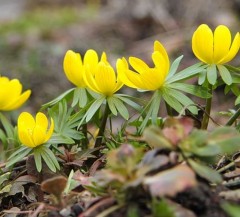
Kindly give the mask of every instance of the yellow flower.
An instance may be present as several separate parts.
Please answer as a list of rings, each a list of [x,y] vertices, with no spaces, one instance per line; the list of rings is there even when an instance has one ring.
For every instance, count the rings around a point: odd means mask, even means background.
[[[196,57],[201,61],[208,64],[214,64],[218,65],[220,64],[224,64],[230,61],[235,57],[238,52],[240,44],[240,37],[239,33],[236,34],[233,41],[232,41],[231,37],[231,33],[229,29],[225,26],[223,25],[219,25],[215,30],[213,34],[213,31],[205,24],[201,24],[194,33],[192,39],[192,49]]]
[[[38,112],[36,116],[36,121],[34,118],[31,114],[26,112],[22,112],[19,117],[18,120],[18,135],[21,142],[23,144],[28,147],[33,148],[45,143],[49,140],[52,135],[54,127],[54,123],[52,117],[50,126],[47,125],[49,125],[47,117],[42,113]]]
[[[131,66],[135,71],[129,69],[128,63],[125,58],[119,59],[117,62],[117,70],[119,75],[119,79],[126,85],[133,88],[138,88],[138,89],[154,91],[162,87],[167,76],[169,71],[170,64],[168,55],[164,47],[159,41],[154,41],[154,51],[152,54],[152,59],[154,63],[155,67],[151,68],[145,62],[138,58],[134,57],[129,57],[129,62]]]
[[[86,85],[83,79],[84,68],[81,57],[79,53],[76,53],[71,50],[68,50],[65,55],[63,63],[63,66],[65,74],[69,81],[71,82],[78,87],[85,87]]]
[[[106,55],[103,51],[103,53],[99,62],[97,53],[93,50],[88,50],[85,55],[84,58],[84,68],[85,66],[84,80],[87,85],[87,87],[95,92],[96,92],[105,96],[111,96],[123,86],[123,82],[119,81],[114,70],[112,66],[108,63]]]
[[[18,81],[20,80],[16,79],[9,80],[9,78],[0,76],[0,111],[7,111],[14,110],[20,107],[29,97],[31,93],[30,89],[22,93],[22,84]]]

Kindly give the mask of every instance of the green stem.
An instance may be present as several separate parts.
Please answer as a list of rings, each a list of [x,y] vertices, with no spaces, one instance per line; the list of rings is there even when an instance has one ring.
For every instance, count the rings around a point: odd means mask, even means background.
[[[227,122],[225,125],[227,126],[231,126],[236,120],[240,115],[240,106],[238,109],[231,117]]]
[[[212,100],[212,96],[211,97],[206,99],[206,104],[205,111],[203,117],[201,128],[202,129],[207,129],[209,121],[209,118],[211,110]],[[211,95],[212,95],[212,86],[213,85],[209,84],[209,91]]]
[[[95,147],[97,147],[101,146],[104,132],[105,130],[108,117],[110,110],[107,102],[106,105],[102,119],[100,126],[99,132],[95,143]]]

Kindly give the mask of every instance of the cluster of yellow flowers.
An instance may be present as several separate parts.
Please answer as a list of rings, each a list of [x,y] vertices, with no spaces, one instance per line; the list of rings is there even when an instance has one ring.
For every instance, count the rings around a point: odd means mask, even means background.
[[[170,63],[168,55],[164,47],[159,41],[154,41],[154,50],[152,54],[152,60],[155,67],[149,67],[145,62],[138,58],[134,57],[130,57],[128,61],[124,58],[117,60],[116,65],[117,74],[114,69],[107,60],[107,56],[103,51],[100,60],[95,50],[88,50],[82,60],[81,55],[70,50],[66,53],[63,64],[64,71],[69,81],[79,88],[87,88],[106,97],[110,97],[124,85],[138,89],[153,91],[160,89],[163,86],[169,71]],[[214,32],[206,25],[201,24],[194,33],[192,39],[192,46],[193,52],[198,59],[204,63],[220,65],[224,64],[232,60],[238,52],[240,44],[240,37],[238,32],[232,42],[230,30],[224,25],[218,26]],[[26,146],[32,148],[40,145],[48,141],[53,132],[54,124],[52,119],[49,127],[47,117],[42,113],[37,113],[36,120],[28,112],[24,112],[19,116],[18,123],[18,133],[20,141]],[[16,79],[10,80],[5,77],[0,77],[0,111],[7,111],[17,109],[29,98],[31,92],[29,89],[22,94],[22,84]],[[129,69],[129,64],[133,69]]]
[[[66,54],[64,60],[64,70],[67,77],[72,83],[78,87],[87,87],[96,92],[106,96],[110,96],[120,89],[123,84],[133,88],[152,91],[159,89],[163,86],[169,71],[170,63],[168,55],[164,47],[159,41],[154,41],[154,50],[152,54],[152,59],[155,66],[153,68],[148,66],[145,62],[138,58],[134,57],[129,57],[129,63],[135,71],[131,70],[126,59],[124,58],[118,59],[116,64],[117,76],[112,66],[108,62],[104,52],[99,62],[97,54],[94,50],[88,50],[85,55],[82,62],[81,55],[70,50]],[[223,25],[218,26],[213,33],[211,29],[205,24],[201,24],[194,33],[192,39],[192,48],[195,55],[199,60],[205,63],[219,65],[224,64],[232,60],[236,55],[239,49],[240,41],[240,36],[237,32],[232,43],[231,34],[228,28]]]

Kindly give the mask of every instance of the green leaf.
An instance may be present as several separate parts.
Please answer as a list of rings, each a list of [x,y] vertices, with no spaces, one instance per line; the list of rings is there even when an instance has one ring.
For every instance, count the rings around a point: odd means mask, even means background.
[[[2,185],[4,181],[9,180],[10,174],[12,173],[9,172],[7,172],[0,175],[0,187]]]
[[[173,76],[176,72],[183,57],[183,55],[181,55],[181,56],[174,60],[174,61],[171,66],[168,74],[166,80],[167,78],[167,80]]]
[[[108,96],[107,100],[109,108],[112,113],[112,114],[116,116],[117,114],[117,110],[114,103],[113,96],[109,97]]]
[[[170,205],[163,199],[160,200],[153,198],[151,206],[152,213],[154,217],[175,217],[173,206]]]
[[[199,73],[198,84],[201,85],[205,82],[206,78],[207,72],[208,71],[204,70],[203,71]]]
[[[235,101],[235,105],[236,105],[240,104],[240,94]]]
[[[163,95],[162,93],[163,98],[169,106],[176,110],[178,113],[182,113],[181,112],[183,108],[183,106],[177,101],[179,100],[177,100],[169,94],[168,93],[169,90],[164,90]]]
[[[38,172],[40,172],[42,169],[41,153],[41,148],[40,150],[37,146],[37,148],[35,148],[33,153],[36,167]]]
[[[77,116],[73,117],[73,115],[75,115],[78,113],[73,112],[73,108],[68,108],[68,106],[66,100],[63,100],[57,104],[48,110],[48,111],[50,115],[53,119],[55,124],[54,133],[50,139],[50,143],[55,144],[63,143],[64,144],[73,144],[75,140],[79,140],[83,137],[81,132],[78,131],[77,128],[82,116]],[[84,109],[80,109],[85,111]]]
[[[69,97],[69,96],[75,89],[76,88],[71,88],[73,89],[70,89],[65,92],[56,98],[51,101],[47,103],[42,105],[41,109],[43,110],[47,108],[48,107],[50,107],[54,105],[63,99]]]
[[[226,126],[224,127],[219,127],[214,129],[210,134],[208,138],[208,144],[215,145],[219,146],[221,148],[222,152],[221,154],[232,154],[240,149],[240,135],[238,131],[234,128],[232,127]]]
[[[143,118],[143,120],[138,130],[138,133],[142,133],[144,129],[147,125],[149,121],[151,116],[154,116],[152,115],[154,108],[154,104],[155,104],[154,102],[156,97],[160,94],[162,93],[158,91],[155,91],[152,97],[149,102],[144,108],[141,113],[141,115]],[[145,112],[146,114],[144,117]]]
[[[225,66],[229,71],[239,73],[240,71],[240,67],[236,67],[229,65],[225,65]]]
[[[13,138],[14,136],[13,132],[14,130],[13,126],[12,125],[8,119],[0,112],[0,119],[5,130],[8,137]]]
[[[217,65],[217,67],[221,76],[223,80],[227,85],[231,85],[233,81],[232,82],[232,78],[231,75],[229,71],[225,66],[221,65]]]
[[[21,147],[20,149],[15,152],[10,156],[6,165],[6,167],[10,167],[11,166],[17,162],[21,160],[29,154],[32,150],[31,148],[25,147]]]
[[[85,88],[76,88],[74,91],[73,97],[73,101],[71,106],[73,107],[78,103],[79,103],[79,107],[82,108],[85,106],[86,106],[88,99],[87,95],[86,90]]]
[[[157,93],[153,99],[151,106],[151,113],[152,123],[156,125],[157,124],[157,120],[160,107],[161,99],[161,92],[159,91],[157,91]]]
[[[231,74],[232,79],[233,83],[239,84],[240,82],[240,75],[238,74]]]
[[[102,97],[96,100],[95,101],[87,111],[85,115],[86,122],[89,122],[94,115],[101,106],[105,100],[105,97]]]
[[[128,111],[126,107],[121,100],[116,97],[118,96],[113,96],[112,99],[115,107],[122,117],[126,120],[130,119],[129,118],[129,114]]]
[[[207,76],[208,82],[212,85],[214,85],[216,83],[217,79],[217,72],[216,65],[214,64],[212,64],[208,66],[207,71]]]
[[[53,133],[53,134],[48,142],[48,143],[53,144],[63,144],[61,143],[68,144],[74,144],[75,142],[74,140],[69,137],[67,137],[61,134],[57,133]]]
[[[230,85],[230,86],[232,93],[236,95],[237,96],[239,96],[240,95],[240,91],[237,84],[234,84]],[[225,86],[228,87],[228,85]]]
[[[172,84],[168,84],[167,87],[174,89],[180,90],[182,91],[193,95],[196,96],[203,98],[210,98],[211,96],[211,94],[209,93],[207,88],[200,86],[193,85],[184,83],[174,83]]]
[[[45,147],[45,152],[49,157],[57,169],[60,170],[60,166],[55,155],[54,154],[51,149],[50,149],[45,146],[44,149]]]
[[[123,102],[127,104],[136,110],[140,112],[141,112],[143,108],[141,108],[143,107],[131,100],[132,99],[136,99],[134,100],[139,101],[139,98],[132,97],[127,95],[120,94],[116,94],[119,99],[123,101]],[[143,104],[145,103],[143,102],[142,101],[144,100],[141,100],[142,105]]]
[[[5,133],[1,128],[0,131],[0,141],[2,142],[4,150],[7,150],[8,146],[8,142],[7,137],[5,134]]]
[[[220,174],[216,171],[205,165],[198,163],[195,161],[191,159],[188,159],[188,162],[193,169],[200,177],[204,178],[212,183],[220,183],[222,182],[222,178]]]
[[[221,205],[223,206],[222,207],[224,210],[229,216],[230,217],[239,217],[240,210],[240,206],[235,204],[225,203]]]
[[[198,113],[198,110],[196,106],[194,106],[195,104],[191,99],[182,93],[178,91],[173,89],[169,89],[168,94],[172,96],[174,98],[190,111],[191,113],[196,114]]]
[[[198,63],[185,69],[179,72],[173,76],[166,80],[166,83],[170,84],[171,83],[184,80],[188,79],[196,75],[197,74],[198,74],[204,70],[206,66],[204,64],[202,67],[202,63]]]
[[[45,163],[46,163],[50,170],[53,170],[51,171],[56,172],[56,167],[52,159],[49,155],[46,148],[42,147],[43,148],[39,149],[39,152]],[[54,157],[55,159],[55,156]]]

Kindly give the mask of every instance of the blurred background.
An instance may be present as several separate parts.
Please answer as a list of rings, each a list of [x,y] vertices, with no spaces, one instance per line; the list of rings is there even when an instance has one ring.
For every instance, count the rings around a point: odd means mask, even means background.
[[[20,79],[24,85],[24,89],[32,89],[32,95],[27,105],[27,109],[33,112],[38,111],[41,105],[51,100],[72,86],[65,77],[62,66],[63,58],[67,50],[71,49],[84,55],[85,51],[91,48],[96,50],[100,53],[106,51],[110,61],[114,64],[117,58],[124,56],[135,56],[143,59],[151,64],[151,56],[154,40],[160,40],[164,45],[172,60],[184,53],[181,69],[199,61],[194,56],[191,49],[191,37],[198,25],[205,23],[214,28],[221,23],[228,26],[234,35],[239,31],[240,23],[240,0],[133,0],[33,0],[0,0],[0,75]],[[233,103],[234,99],[217,97],[218,110],[223,110]],[[232,64],[239,65],[239,55]]]

